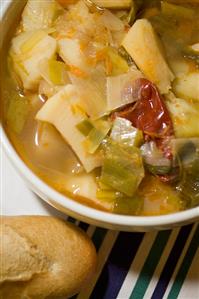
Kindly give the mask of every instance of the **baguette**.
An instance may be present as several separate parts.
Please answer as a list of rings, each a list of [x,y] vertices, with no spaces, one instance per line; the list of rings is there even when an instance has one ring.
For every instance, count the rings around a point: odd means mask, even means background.
[[[83,232],[75,226],[53,217],[39,216],[34,216],[6,217],[1,217],[0,232],[0,240],[1,244],[0,253],[1,259],[0,294],[0,298],[4,299],[30,299],[57,298],[65,296],[67,298],[77,293],[93,274],[96,262],[96,252],[92,243],[84,232]]]

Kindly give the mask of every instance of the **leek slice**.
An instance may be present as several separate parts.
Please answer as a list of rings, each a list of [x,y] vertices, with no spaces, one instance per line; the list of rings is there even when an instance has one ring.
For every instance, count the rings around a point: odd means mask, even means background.
[[[171,162],[168,158],[164,157],[163,152],[159,149],[157,147],[155,143],[156,142],[151,141],[142,145],[141,150],[145,165],[149,172],[150,172],[155,175],[163,175],[169,173],[171,169]]]
[[[178,189],[180,192],[181,197],[186,204],[187,202],[187,207],[191,208],[199,205],[199,155],[197,155],[197,156],[193,163],[188,166],[185,170],[183,179],[178,187]]]
[[[109,122],[107,121],[102,120],[98,120],[94,122],[94,126],[89,133],[85,141],[83,142],[86,149],[88,153],[92,154],[98,149],[100,145],[107,135],[109,131],[111,126]]]
[[[131,6],[131,1],[133,0],[93,0],[90,2],[92,2],[98,6],[100,7],[112,9],[130,8]]]
[[[21,46],[20,49],[21,49],[21,53],[23,53],[23,54],[28,52],[32,50],[42,39],[46,37],[46,33],[44,31],[40,30],[39,30],[35,32],[30,36],[30,38],[25,41]]]
[[[116,213],[134,215],[139,215],[142,210],[143,206],[143,198],[139,197],[137,193],[132,196],[134,197],[129,197],[124,194],[120,192],[101,182],[100,178],[97,183],[98,183],[98,188],[96,193],[96,197],[102,202],[107,202],[111,201],[114,202],[114,210],[112,210]]]
[[[110,137],[116,142],[118,142],[122,144],[130,146],[134,146],[139,147],[143,142],[143,132],[138,129],[132,126],[132,124],[129,120],[122,118],[118,117],[114,120],[113,125],[113,126]]]
[[[64,80],[64,75],[66,76],[67,67],[65,63],[59,61],[53,60],[49,60],[48,64],[49,68],[49,77],[52,83],[56,85],[62,85],[66,84],[66,81],[68,80]]]
[[[161,1],[161,10],[163,14],[163,15],[167,15],[172,16],[176,18],[185,18],[192,19],[194,15],[194,10],[190,8],[181,6],[179,5],[172,4],[165,1]]]
[[[24,126],[29,112],[29,103],[26,97],[22,97],[17,94],[16,95],[14,91],[13,93],[10,94],[10,95],[7,113],[6,114],[6,119],[9,124],[9,125],[15,133],[20,134],[23,129]]]
[[[40,73],[43,78],[51,85],[67,85],[65,84],[69,83],[69,79],[67,71],[68,71],[68,68],[66,64],[60,61],[56,61],[55,59],[51,59],[49,60],[45,59],[40,63],[39,67]]]
[[[115,142],[109,140],[105,146],[105,152],[103,164],[102,169],[101,182],[123,193],[128,196],[132,196],[137,189],[144,176],[144,170],[141,155],[139,150],[135,147],[123,146],[119,143]]]
[[[125,59],[122,58],[114,48],[108,47],[107,51],[107,55],[106,66],[107,75],[115,76],[128,72],[129,68],[129,67]]]
[[[93,125],[89,119],[87,119],[89,118],[85,119],[76,125],[77,129],[85,136],[89,136],[88,135],[93,128]]]
[[[144,78],[144,75],[138,70],[131,67],[128,73],[122,74],[118,76],[111,77],[107,77],[107,107],[108,111],[111,111],[121,107],[134,102],[138,99],[132,96],[134,95],[131,92],[132,88],[132,82],[137,79],[142,78]]]
[[[72,83],[76,88],[81,98],[81,105],[91,119],[97,119],[107,114],[107,110],[106,89],[106,77],[104,71],[100,69],[95,68],[91,73],[89,77],[87,78],[79,78],[75,76],[69,72],[70,79]]]

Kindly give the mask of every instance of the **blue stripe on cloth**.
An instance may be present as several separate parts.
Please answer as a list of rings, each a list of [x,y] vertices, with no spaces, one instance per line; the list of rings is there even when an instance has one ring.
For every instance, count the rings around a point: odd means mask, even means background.
[[[162,272],[159,278],[159,280],[156,286],[152,295],[151,299],[159,299],[163,298],[165,292],[177,263],[183,249],[187,240],[192,229],[193,225],[187,225],[181,229],[176,240],[172,249],[170,252],[169,256]]]
[[[133,260],[141,243],[145,233],[136,233],[120,232],[118,237],[111,251],[107,261],[103,269],[96,285],[89,299],[115,299],[117,296],[124,281]]]
[[[82,230],[87,231],[87,230],[89,226],[89,224],[82,222],[81,223],[80,221],[79,226]]]

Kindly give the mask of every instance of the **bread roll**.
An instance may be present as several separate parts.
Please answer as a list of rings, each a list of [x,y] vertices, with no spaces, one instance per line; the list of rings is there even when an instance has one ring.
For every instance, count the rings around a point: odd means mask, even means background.
[[[58,298],[61,296],[69,297],[77,293],[91,276],[95,268],[96,258],[96,254],[94,246],[85,233],[73,225],[53,217],[37,216],[18,216],[14,217],[2,217],[0,227],[0,240],[1,244],[0,249],[1,264],[0,289],[0,298],[7,299],[29,299]]]

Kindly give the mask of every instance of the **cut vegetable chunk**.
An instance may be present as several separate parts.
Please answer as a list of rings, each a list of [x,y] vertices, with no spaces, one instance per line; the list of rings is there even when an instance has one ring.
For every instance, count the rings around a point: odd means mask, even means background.
[[[28,0],[28,1],[24,9],[22,16],[22,26],[24,31],[30,31],[38,29],[42,29],[49,28],[53,23],[53,22],[58,15],[61,10],[61,8],[55,0],[47,0],[43,1],[37,0]]]
[[[81,111],[73,108],[77,102],[79,98],[78,94],[74,86],[68,85],[58,93],[47,101],[45,104],[37,114],[36,117],[38,120],[48,122],[54,125],[61,134],[66,141],[72,148],[82,163],[86,171],[89,172],[95,168],[101,165],[101,156],[98,154],[94,155],[90,155],[85,149],[83,143],[85,139],[84,135],[80,133],[76,126],[79,123],[85,118],[85,114]]]
[[[107,135],[110,129],[111,125],[108,121],[102,120],[98,120],[94,122],[94,126],[89,133],[85,141],[84,140],[84,145],[87,151],[88,152],[92,154],[97,150],[104,139]]]
[[[174,93],[175,93],[177,97],[189,100],[198,101],[199,101],[199,72],[193,72],[195,73],[190,73],[180,78],[178,78],[174,81],[173,86]]]
[[[131,67],[128,73],[117,76],[111,77],[107,77],[107,107],[108,111],[111,111],[128,104],[135,102],[138,99],[133,96],[132,91],[132,82],[139,78],[144,78],[144,75],[138,70]]]
[[[124,146],[118,142],[109,141],[105,147],[105,155],[102,168],[101,182],[129,196],[133,195],[137,189],[144,176],[144,170],[141,155],[139,150],[135,147],[128,146]]]
[[[93,119],[97,119],[107,114],[107,110],[106,89],[106,80],[105,73],[102,71],[104,70],[96,69],[91,72],[91,73],[89,77],[85,78],[79,78],[76,76],[70,73],[69,74],[71,81],[76,88],[81,98],[81,105],[88,115]]]
[[[131,4],[132,0],[92,0],[92,2],[101,7],[113,9],[130,8],[131,6]]]
[[[55,39],[47,35],[44,31],[38,30],[39,31],[34,31],[22,33],[16,37],[12,41],[12,45],[10,53],[13,61],[15,71],[21,79],[23,83],[23,88],[33,90],[37,88],[41,77],[39,69],[40,62],[44,59],[51,59],[55,54],[57,46]]]
[[[84,75],[83,73],[88,71],[89,70],[85,55],[81,49],[79,41],[77,39],[63,38],[65,39],[60,39],[58,42],[58,48],[59,54],[66,64],[72,67],[76,67],[77,68],[81,71],[79,71],[80,77],[82,71],[82,76]]]
[[[143,132],[132,126],[132,123],[128,120],[123,118],[117,117],[116,118],[113,123],[113,126],[110,137],[116,142],[118,142],[122,144],[130,146],[134,146],[138,147],[142,144],[143,140]]]
[[[172,93],[169,93],[166,98],[167,99],[166,104],[173,122],[174,130],[176,138],[180,138],[199,137],[199,127],[198,123],[199,117],[199,103],[195,102],[196,103],[191,103],[185,100],[180,98],[176,98]]]
[[[161,93],[167,93],[171,87],[171,82],[174,78],[174,76],[169,68],[165,59],[162,53],[159,40],[154,31],[152,26],[148,20],[144,19],[141,19],[136,21],[127,34],[122,43],[123,46],[126,50],[131,56],[140,69],[148,79],[155,83],[158,87]]]
[[[56,61],[55,59],[51,59],[49,60],[45,59],[40,63],[39,67],[41,75],[49,84],[54,85],[65,85],[69,83],[70,81],[67,72],[68,69],[66,64],[60,61]]]

